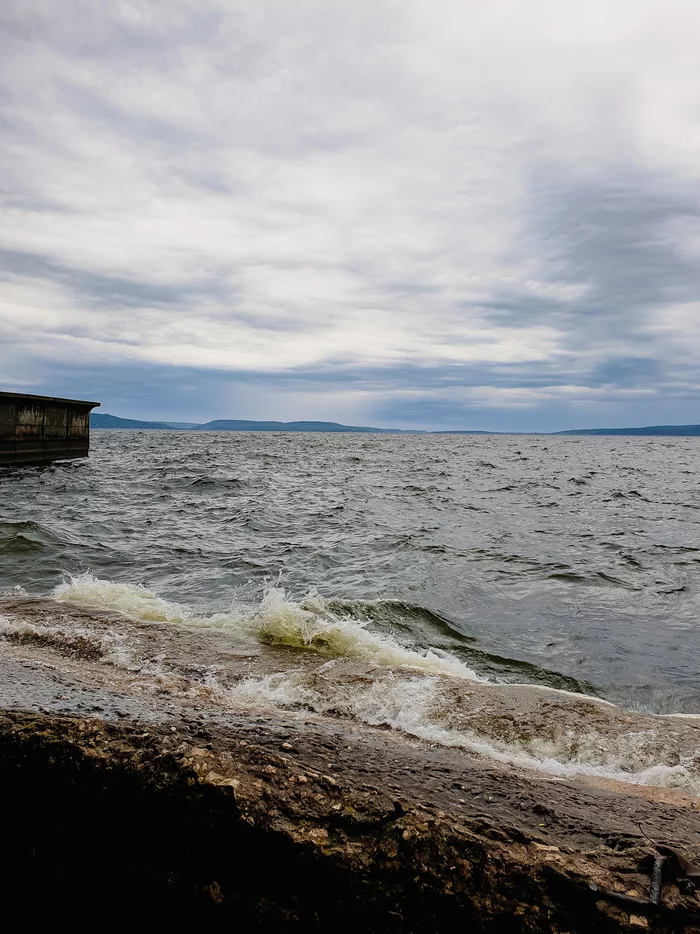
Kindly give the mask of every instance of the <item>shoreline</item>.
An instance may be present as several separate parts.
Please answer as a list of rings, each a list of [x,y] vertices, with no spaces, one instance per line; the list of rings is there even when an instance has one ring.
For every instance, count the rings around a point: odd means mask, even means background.
[[[461,748],[441,746],[383,727],[313,712],[223,708],[206,688],[173,672],[168,676],[119,670],[99,656],[87,625],[118,634],[136,628],[153,653],[168,651],[175,660],[178,638],[193,670],[221,643],[218,634],[181,632],[168,644],[169,629],[47,601],[4,601],[0,615],[21,604],[28,615],[62,617],[65,634],[70,621],[73,638],[48,637],[38,626],[26,637],[2,638],[0,702],[0,787],[8,804],[6,852],[11,854],[9,899],[39,912],[35,892],[43,892],[42,902],[81,918],[106,909],[122,916],[139,909],[173,920],[184,915],[237,919],[244,930],[318,930],[341,921],[367,931],[450,931],[537,932],[700,931],[700,898],[670,864],[665,867],[659,908],[647,904],[656,843],[693,863],[700,853],[700,799],[668,788],[552,777],[481,758]],[[233,669],[273,665],[285,655],[273,648],[257,656],[229,653]]]

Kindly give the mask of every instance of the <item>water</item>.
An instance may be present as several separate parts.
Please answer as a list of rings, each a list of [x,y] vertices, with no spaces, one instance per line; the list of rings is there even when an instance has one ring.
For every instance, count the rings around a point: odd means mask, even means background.
[[[96,431],[89,460],[41,467],[0,470],[0,589],[24,588],[29,593],[52,593],[60,584],[68,598],[162,619],[253,612],[271,591],[283,591],[288,605],[306,606],[318,595],[336,623],[410,653],[429,654],[492,682],[525,682],[596,695],[633,710],[656,713],[700,713],[700,491],[698,439],[492,436],[376,436],[313,434]],[[317,637],[298,631],[297,640]]]

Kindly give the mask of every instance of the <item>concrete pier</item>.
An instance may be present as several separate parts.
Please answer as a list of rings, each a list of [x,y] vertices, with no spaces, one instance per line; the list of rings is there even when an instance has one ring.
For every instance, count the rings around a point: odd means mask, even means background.
[[[8,392],[0,392],[0,464],[37,463],[56,460],[81,458],[87,456],[89,451],[90,411],[101,403]]]

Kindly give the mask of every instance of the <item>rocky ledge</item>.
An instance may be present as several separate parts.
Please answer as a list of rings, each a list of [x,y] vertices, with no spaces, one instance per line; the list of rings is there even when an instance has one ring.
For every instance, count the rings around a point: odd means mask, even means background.
[[[360,738],[319,725],[290,726],[270,716],[209,728],[196,716],[145,730],[141,724],[5,711],[0,719],[0,786],[5,804],[6,908],[85,920],[152,913],[163,920],[185,917],[230,919],[241,929],[317,930],[344,923],[365,931],[435,931],[460,930],[517,932],[700,931],[697,872],[683,854],[700,841],[700,815],[695,807],[649,801],[645,796],[550,783],[455,762],[446,751],[369,736]],[[655,858],[662,873],[658,905],[648,901]]]

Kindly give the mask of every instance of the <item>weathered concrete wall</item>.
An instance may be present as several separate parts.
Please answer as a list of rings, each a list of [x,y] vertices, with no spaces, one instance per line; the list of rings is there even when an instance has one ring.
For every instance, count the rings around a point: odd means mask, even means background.
[[[0,392],[0,464],[29,463],[88,456],[90,411],[100,403],[15,393]]]

